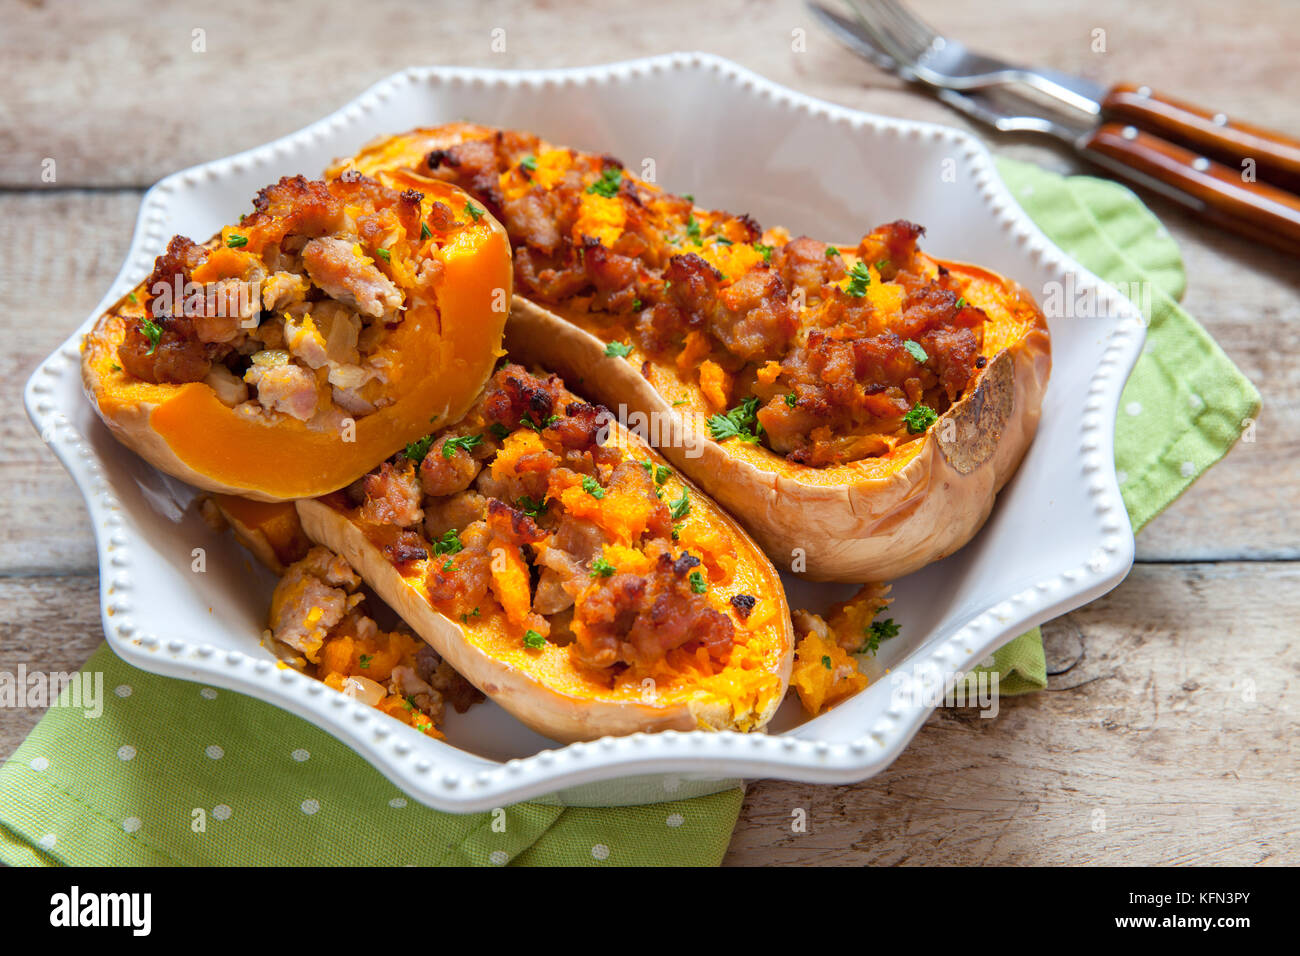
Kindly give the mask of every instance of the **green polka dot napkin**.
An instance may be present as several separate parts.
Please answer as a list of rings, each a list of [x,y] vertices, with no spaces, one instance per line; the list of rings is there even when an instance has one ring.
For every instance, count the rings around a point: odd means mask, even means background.
[[[105,645],[92,656],[85,669],[103,674],[107,701],[99,718],[87,718],[77,709],[55,706],[0,771],[0,861],[12,864],[120,864],[717,865],[724,854],[742,803],[739,788],[708,797],[629,808],[582,809],[524,802],[491,814],[454,815],[432,811],[408,799],[354,753],[320,729],[273,706],[223,690],[147,674],[122,663]],[[1135,527],[1146,523],[1228,450],[1259,406],[1259,396],[1199,325],[1176,304],[1185,282],[1178,250],[1149,211],[1127,189],[1099,179],[1059,176],[1025,164],[1002,161],[999,168],[1015,196],[1051,238],[1096,274],[1118,285],[1150,283],[1148,345],[1122,397],[1116,452],[1124,498]],[[1002,694],[1027,693],[1047,686],[1041,635],[1035,630],[1010,642],[992,656]]]

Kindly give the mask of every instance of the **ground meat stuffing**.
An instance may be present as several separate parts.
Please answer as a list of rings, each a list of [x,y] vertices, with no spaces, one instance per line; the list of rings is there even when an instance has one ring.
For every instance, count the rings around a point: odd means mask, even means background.
[[[983,364],[980,331],[986,315],[965,299],[966,282],[918,252],[921,226],[902,220],[879,226],[852,247],[837,248],[805,236],[792,238],[783,230],[764,231],[749,216],[704,209],[637,178],[609,157],[551,146],[529,133],[462,126],[462,142],[432,151],[413,173],[451,181],[472,193],[503,222],[514,246],[517,292],[557,309],[611,341],[632,342],[646,355],[674,359],[684,379],[698,385],[718,414],[743,409],[745,421],[739,436],[722,421],[714,429],[717,440],[756,439],[794,462],[819,467],[885,454],[914,436],[968,390]]]
[[[652,459],[638,460],[608,441],[610,413],[571,395],[557,376],[533,373],[508,363],[497,370],[465,419],[423,442],[394,457],[330,502],[347,513],[408,580],[422,580],[430,601],[445,614],[468,625],[501,618],[536,650],[547,642],[565,647],[575,663],[596,673],[651,667],[675,652],[723,665],[756,599],[741,594],[729,599],[719,585],[727,559],[675,540],[689,521],[689,495],[668,467]],[[428,654],[414,675],[437,690],[436,663]],[[714,540],[713,547],[729,552],[728,542]]]
[[[459,713],[484,697],[438,654],[399,622],[394,630],[382,630],[367,609],[372,599],[361,590],[361,582],[343,558],[322,547],[314,547],[301,559],[286,568],[273,595],[267,638],[274,644],[302,656],[289,656],[289,661],[335,689],[367,703],[431,736],[442,736],[438,729],[448,703]]]
[[[205,246],[179,235],[172,239],[140,291],[119,308],[124,333],[116,354],[122,371],[146,382],[172,384],[208,382],[223,402],[247,416],[274,421],[291,417],[317,430],[338,427],[344,419],[365,416],[392,402],[386,387],[388,360],[381,352],[388,337],[405,319],[406,296],[396,277],[414,275],[413,286],[427,285],[439,275],[438,244],[457,223],[432,206],[422,221],[422,194],[413,190],[399,192],[351,174],[328,182],[289,176],[259,192],[252,212]]]

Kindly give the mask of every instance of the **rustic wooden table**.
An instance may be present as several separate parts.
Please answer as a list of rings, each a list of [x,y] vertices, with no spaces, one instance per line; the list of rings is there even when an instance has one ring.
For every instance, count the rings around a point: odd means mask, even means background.
[[[1242,445],[1140,535],[1137,566],[1109,596],[1046,627],[1052,686],[1045,693],[1007,701],[993,721],[958,711],[939,711],[891,769],[859,786],[819,787],[771,781],[752,784],[727,862],[742,864],[1294,863],[1300,861],[1297,769],[1300,579],[1297,489],[1300,485],[1300,306],[1296,263],[1198,225],[1167,202],[1151,202],[1181,245],[1190,278],[1185,302],[1263,393],[1256,443]],[[408,5],[384,0],[312,11],[301,3],[231,0],[220,5],[134,2],[87,4],[28,0],[7,7],[0,42],[6,77],[0,100],[0,231],[6,256],[0,293],[0,389],[13,410],[0,420],[0,668],[74,669],[98,646],[97,571],[89,525],[75,488],[18,410],[24,379],[95,304],[123,260],[143,189],[178,168],[247,148],[303,126],[403,65],[440,63],[510,67],[575,65],[685,49],[713,51],[811,95],[881,113],[962,125],[961,118],[846,53],[822,33],[796,1],[664,0],[654,3],[547,2]],[[1290,0],[1241,0],[1227,19],[1218,0],[1135,5],[1128,0],[984,0],[917,0],[921,13],[975,47],[1112,81],[1139,81],[1277,129],[1300,132],[1293,76],[1300,11]],[[993,149],[1068,172],[1075,159],[1032,142],[993,139]],[[30,710],[0,713],[0,757],[11,753],[41,715]],[[808,832],[790,830],[795,809],[807,811]],[[41,179],[46,157],[56,160],[56,181]]]

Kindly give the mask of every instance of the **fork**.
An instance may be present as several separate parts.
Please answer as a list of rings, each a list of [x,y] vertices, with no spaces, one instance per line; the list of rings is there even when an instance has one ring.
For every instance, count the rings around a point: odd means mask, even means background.
[[[973,51],[928,27],[895,0],[848,0],[857,17],[848,18],[809,0],[808,6],[849,48],[905,79],[929,87],[944,102],[999,130],[1046,133],[1061,139],[1087,159],[1138,184],[1172,198],[1210,222],[1300,256],[1300,197],[1280,187],[1300,182],[1300,144],[1283,136],[1229,120],[1139,87],[1118,86],[1108,91],[1090,81],[1057,71],[1024,68]]]

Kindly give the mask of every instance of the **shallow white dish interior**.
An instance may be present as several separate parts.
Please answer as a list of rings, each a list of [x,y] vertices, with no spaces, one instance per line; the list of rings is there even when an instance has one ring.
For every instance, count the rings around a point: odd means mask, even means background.
[[[854,112],[781,88],[728,61],[704,54],[676,54],[599,67],[515,72],[453,68],[412,69],[393,75],[329,117],[266,146],[169,176],[145,194],[128,260],[95,315],[149,274],[153,259],[175,232],[203,240],[244,210],[258,189],[284,174],[317,175],[333,157],[349,154],[375,135],[464,118],[494,126],[527,128],[554,142],[611,153],[669,189],[694,194],[704,206],[752,213],[760,223],[851,241],[879,223],[903,217],[927,226],[926,251],[938,257],[976,262],[1018,280],[1037,296],[1072,272],[1075,292],[1096,287],[1098,318],[1050,317],[1054,366],[1037,439],[983,531],[961,552],[895,584],[892,613],[902,634],[882,646],[879,661],[893,672],[841,706],[803,723],[796,703],[788,700],[768,734],[663,733],[559,746],[525,729],[490,702],[447,720],[448,744],[433,740],[276,663],[260,642],[272,583],[228,536],[215,536],[188,506],[195,491],[151,468],[109,436],[81,392],[78,344],[94,315],[33,373],[25,393],[29,415],[85,495],[98,542],[103,625],[109,643],[123,659],[146,670],[241,691],[293,711],[343,740],[410,795],[437,808],[470,812],[532,797],[588,804],[649,802],[715,791],[747,776],[841,783],[865,779],[887,766],[925,720],[933,694],[908,693],[898,674],[941,687],[1028,628],[1090,601],[1119,583],[1133,563],[1133,541],[1113,467],[1113,427],[1121,389],[1143,342],[1144,328],[1138,310],[1047,241],[1007,193],[983,144],[959,130]],[[819,609],[854,589],[789,580],[791,606]],[[206,573],[192,572],[192,550],[206,549]]]

